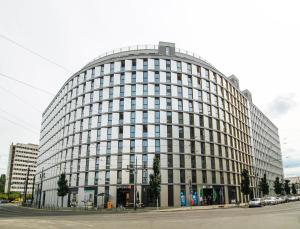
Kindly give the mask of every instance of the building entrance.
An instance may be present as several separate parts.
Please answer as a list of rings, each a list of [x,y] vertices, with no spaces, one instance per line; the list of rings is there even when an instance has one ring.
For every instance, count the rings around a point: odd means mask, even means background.
[[[131,190],[131,187],[125,186],[127,187],[119,187],[117,190],[117,207],[129,207],[131,204],[132,201],[133,204],[133,191],[132,191]],[[132,198],[131,197],[131,191],[132,192],[132,194]]]

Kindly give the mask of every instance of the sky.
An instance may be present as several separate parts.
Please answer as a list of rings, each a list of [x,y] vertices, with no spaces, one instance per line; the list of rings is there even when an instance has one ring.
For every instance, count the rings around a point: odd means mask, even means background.
[[[207,60],[226,76],[233,74],[239,78],[241,90],[246,89],[252,91],[253,101],[272,121],[279,129],[284,165],[285,176],[300,176],[300,143],[299,139],[300,127],[299,121],[300,113],[299,77],[300,33],[300,1],[255,0],[247,1],[234,0],[218,1],[186,0],[182,1],[172,0],[159,1],[127,0],[92,1],[60,0],[43,1],[37,0],[0,0],[0,74],[4,74],[56,94],[67,79],[86,64],[99,55],[117,48],[140,44],[156,44],[160,41],[174,42],[176,46],[196,53]],[[53,96],[0,76],[0,173],[6,173],[9,146],[12,142],[33,143],[38,144],[42,112],[50,102]]]

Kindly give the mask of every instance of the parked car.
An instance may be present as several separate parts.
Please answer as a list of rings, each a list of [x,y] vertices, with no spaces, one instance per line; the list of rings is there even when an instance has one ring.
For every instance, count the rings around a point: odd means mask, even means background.
[[[297,199],[297,197],[293,196],[288,196],[288,200],[291,201],[296,201]]]
[[[264,203],[262,199],[260,198],[253,198],[253,199],[249,201],[249,208],[252,207],[260,207],[264,206]]]
[[[277,204],[280,204],[285,202],[285,200],[281,197],[276,197]]]
[[[277,201],[275,197],[269,197],[265,198],[265,201],[264,201],[266,205],[276,205],[277,203]]]
[[[282,200],[283,198],[283,203],[287,203],[289,201],[287,196],[281,196]]]

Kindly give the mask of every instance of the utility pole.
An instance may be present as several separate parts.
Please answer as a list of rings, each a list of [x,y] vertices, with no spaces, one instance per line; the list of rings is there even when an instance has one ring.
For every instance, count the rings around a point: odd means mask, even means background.
[[[34,174],[33,180],[32,193],[32,198],[31,205],[33,205],[34,199],[35,183],[35,179],[36,175]]]
[[[134,174],[134,207],[135,211],[137,209],[136,206],[136,196],[137,186],[136,188],[137,184],[137,156],[135,159]]]
[[[41,182],[39,193],[39,208],[41,208],[41,198],[42,192],[43,182],[44,172],[44,168],[42,168],[42,173],[40,174]]]
[[[189,186],[190,200],[190,206],[192,209],[192,182],[190,178],[189,181]]]
[[[28,166],[27,174],[26,178],[25,185],[24,195],[23,204],[26,204],[27,197],[27,193],[28,183],[29,177],[30,167]]]
[[[133,170],[134,180],[134,207],[135,211],[137,208],[137,204],[136,206],[137,198],[136,194],[137,192],[137,176],[138,168],[143,168],[143,165],[138,165],[137,162],[137,158],[135,155],[135,163],[136,164],[132,165],[131,164],[127,166],[127,171],[129,171]]]

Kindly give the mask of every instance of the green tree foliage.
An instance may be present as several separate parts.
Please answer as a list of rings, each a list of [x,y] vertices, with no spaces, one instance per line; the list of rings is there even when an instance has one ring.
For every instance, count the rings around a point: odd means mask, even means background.
[[[284,190],[286,194],[286,195],[290,195],[290,188],[289,184],[290,180],[285,180],[284,183]]]
[[[65,173],[62,173],[59,178],[58,182],[56,183],[58,184],[57,195],[61,197],[61,205],[63,208],[63,200],[64,196],[68,194],[69,190],[69,188],[67,184],[66,175]]]
[[[291,190],[292,188],[292,194],[295,195],[297,194],[297,192],[295,184],[293,182],[292,186]]]
[[[278,195],[282,194],[283,190],[283,186],[282,182],[281,182],[279,177],[276,177],[275,181],[274,182],[274,190],[277,195]]]
[[[6,178],[5,174],[2,174],[0,178],[0,193],[4,193],[5,183]]]
[[[153,198],[156,199],[157,205],[158,208],[158,200],[160,193],[161,178],[160,171],[160,161],[159,157],[156,156],[153,161],[153,174],[150,175],[150,182],[149,180],[151,195],[152,193]]]
[[[266,175],[265,173],[262,179],[261,177],[261,180],[259,184],[259,188],[263,195],[264,197],[264,195],[268,195],[269,193],[269,186],[267,182]]]
[[[244,195],[248,196],[251,192],[250,185],[250,179],[248,170],[244,169],[241,174],[241,191]]]
[[[5,193],[0,193],[0,200],[7,200],[8,199],[8,195]]]
[[[12,192],[8,194],[8,199],[9,201],[13,201],[19,198],[21,198],[21,194],[18,192]]]

